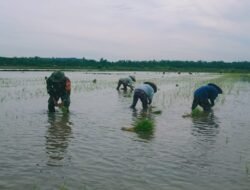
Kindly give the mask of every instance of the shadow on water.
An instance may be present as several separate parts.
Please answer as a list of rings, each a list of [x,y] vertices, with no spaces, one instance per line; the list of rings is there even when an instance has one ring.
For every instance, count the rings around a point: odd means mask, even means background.
[[[192,130],[191,134],[197,137],[199,137],[204,141],[209,141],[209,142],[213,141],[214,137],[219,133],[219,121],[218,119],[214,114],[212,110],[208,112],[199,117],[192,117]]]
[[[59,162],[64,160],[70,140],[71,137],[72,139],[72,128],[71,130],[72,123],[68,120],[70,120],[70,113],[60,114],[56,112],[57,113],[48,113],[48,123],[50,124],[47,131],[46,138],[46,152],[48,156],[49,159],[47,164],[51,166],[59,166],[63,164]]]

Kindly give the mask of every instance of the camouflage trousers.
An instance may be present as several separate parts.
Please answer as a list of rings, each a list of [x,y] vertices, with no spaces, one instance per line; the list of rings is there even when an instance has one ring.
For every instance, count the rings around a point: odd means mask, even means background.
[[[67,93],[65,93],[59,96],[50,96],[48,100],[48,108],[49,112],[55,112],[55,102],[56,104],[61,97],[61,100],[63,104],[64,107],[68,109],[70,105],[70,95]]]

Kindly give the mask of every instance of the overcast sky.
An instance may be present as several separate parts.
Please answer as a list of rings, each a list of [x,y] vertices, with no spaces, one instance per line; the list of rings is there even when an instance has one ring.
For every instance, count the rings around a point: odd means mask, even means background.
[[[92,59],[97,59],[104,58],[110,60],[119,60],[123,59],[138,60],[159,60],[163,59],[172,60],[199,60],[210,61],[214,60],[233,61],[242,61],[246,60],[250,61],[250,0],[38,0],[0,0],[0,56],[4,56],[11,57],[15,56],[66,57],[74,57]]]

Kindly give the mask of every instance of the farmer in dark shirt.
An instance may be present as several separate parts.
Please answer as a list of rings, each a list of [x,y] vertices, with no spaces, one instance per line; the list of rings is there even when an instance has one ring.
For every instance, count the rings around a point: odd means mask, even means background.
[[[123,85],[123,90],[125,91],[127,90],[127,86],[128,88],[129,86],[132,91],[134,87],[133,86],[133,82],[136,82],[135,76],[130,76],[126,78],[120,78],[118,82],[117,88],[115,89],[119,90],[120,86]]]
[[[194,93],[194,97],[192,105],[192,110],[194,110],[199,104],[203,109],[205,111],[209,111],[214,105],[214,100],[217,98],[218,94],[222,94],[222,89],[215,84],[211,83],[207,84],[209,85],[203,86],[197,89]]]
[[[157,87],[154,83],[150,82],[144,82],[144,84],[140,85],[135,89],[133,98],[133,102],[131,106],[129,107],[134,109],[138,101],[138,99],[140,99],[142,103],[142,106],[144,110],[148,108],[148,104],[149,106],[152,102],[153,96],[157,91]]]
[[[56,71],[52,73],[50,77],[48,77],[46,81],[47,85],[47,91],[50,96],[48,102],[48,106],[49,112],[55,112],[55,106],[62,107],[65,111],[69,112],[70,98],[71,86],[71,82],[69,78],[65,76],[64,72],[60,71]],[[61,98],[61,102],[59,105],[58,101],[60,97]]]

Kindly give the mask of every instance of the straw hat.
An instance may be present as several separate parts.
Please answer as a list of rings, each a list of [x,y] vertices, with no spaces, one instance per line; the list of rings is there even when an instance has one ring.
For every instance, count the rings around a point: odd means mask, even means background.
[[[135,76],[130,75],[129,77],[135,82],[136,82]]]
[[[220,95],[221,94],[223,93],[223,92],[221,88],[215,84],[214,83],[210,83],[207,85],[215,87]]]

